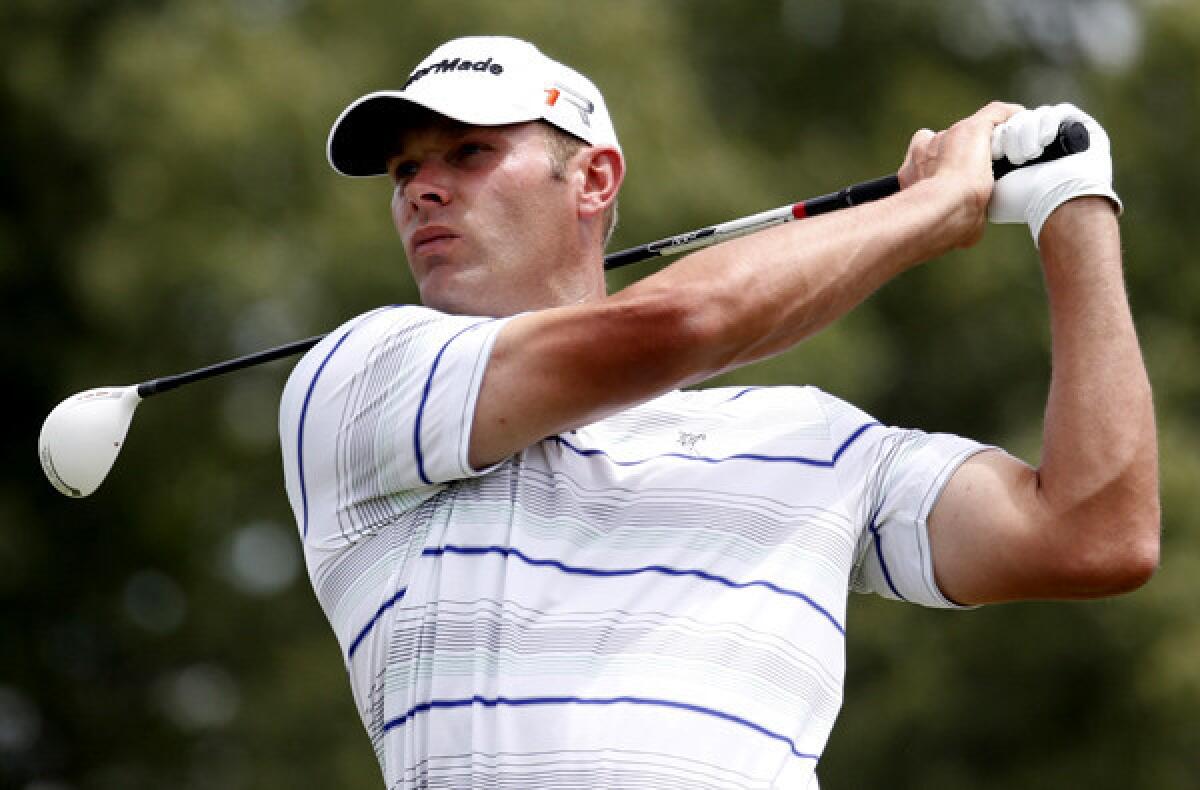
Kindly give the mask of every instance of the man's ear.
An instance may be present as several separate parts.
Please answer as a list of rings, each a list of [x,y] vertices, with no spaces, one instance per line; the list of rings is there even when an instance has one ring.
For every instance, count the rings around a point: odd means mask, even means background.
[[[581,167],[583,182],[578,205],[581,218],[603,215],[608,206],[614,202],[624,177],[625,165],[622,154],[616,149],[611,147],[596,147],[583,150],[584,158]]]

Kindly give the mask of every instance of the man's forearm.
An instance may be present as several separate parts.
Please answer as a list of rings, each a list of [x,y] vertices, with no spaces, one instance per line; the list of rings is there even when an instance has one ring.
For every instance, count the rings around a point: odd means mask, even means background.
[[[1043,458],[1039,473],[1040,492],[1052,510],[1062,516],[1055,528],[1077,533],[1079,557],[1098,575],[1097,582],[1123,586],[1119,577],[1129,573],[1131,585],[1157,562],[1159,519],[1156,436],[1151,393],[1123,283],[1119,234],[1113,206],[1104,198],[1082,198],[1067,202],[1053,213],[1041,233],[1040,244],[1051,314],[1053,372],[1045,419]]]
[[[784,351],[844,315],[884,283],[909,268],[945,252],[961,240],[962,211],[952,196],[940,193],[936,182],[924,181],[888,199],[850,210],[789,224],[726,243],[692,255],[622,292],[631,299],[648,290],[666,289],[675,294],[693,292],[697,311],[718,328],[708,333],[713,361],[708,374],[748,363]]]

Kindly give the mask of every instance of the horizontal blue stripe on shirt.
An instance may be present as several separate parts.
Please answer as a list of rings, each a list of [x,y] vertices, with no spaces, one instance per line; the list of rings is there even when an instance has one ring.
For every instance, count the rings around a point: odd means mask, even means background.
[[[800,751],[792,739],[739,716],[708,707],[672,700],[626,696],[602,698],[589,698],[569,696],[526,697],[516,698],[500,697],[488,698],[477,695],[469,698],[444,700],[434,700],[416,705],[404,714],[384,723],[384,733],[404,725],[418,714],[425,713],[435,709],[452,709],[478,705],[492,708],[501,706],[514,707],[560,705],[607,705],[628,704],[670,708],[692,712],[730,722],[750,729],[760,734],[786,744],[793,755],[803,759],[818,759],[818,755]]]
[[[426,548],[421,555],[431,557],[452,554],[471,556],[490,554],[515,558],[531,566],[550,567],[569,574],[597,577],[620,577],[646,573],[657,573],[670,576],[695,578],[724,585],[732,589],[762,588],[803,601],[830,622],[841,635],[845,635],[845,629],[830,612],[805,593],[785,588],[765,580],[738,582],[700,569],[680,569],[659,565],[617,569],[601,569],[567,565],[558,560],[532,558],[515,548],[500,546],[460,546],[449,545],[438,548]]]
[[[623,577],[643,573],[657,573],[669,576],[694,578],[723,585],[732,589],[762,588],[803,601],[828,621],[844,637],[845,629],[828,610],[803,592],[785,588],[765,580],[739,582],[698,569],[680,569],[659,565],[617,569],[602,569],[568,565],[558,560],[533,558],[514,548],[499,546],[448,546],[429,548],[422,550],[422,557],[439,557],[449,554],[464,556],[492,555],[515,558],[531,566],[553,568],[564,573],[599,578]],[[384,613],[402,599],[406,592],[406,587],[395,594],[380,606],[376,612],[360,631],[347,650],[347,659],[351,658]]]

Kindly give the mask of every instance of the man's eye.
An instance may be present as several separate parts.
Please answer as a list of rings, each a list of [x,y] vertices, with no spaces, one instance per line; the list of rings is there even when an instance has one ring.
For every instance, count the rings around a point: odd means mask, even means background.
[[[485,146],[478,143],[464,143],[457,148],[457,156],[460,160],[465,159],[482,152],[485,150]]]
[[[400,183],[408,181],[416,174],[417,166],[415,162],[400,162],[393,168],[392,175],[395,182]]]

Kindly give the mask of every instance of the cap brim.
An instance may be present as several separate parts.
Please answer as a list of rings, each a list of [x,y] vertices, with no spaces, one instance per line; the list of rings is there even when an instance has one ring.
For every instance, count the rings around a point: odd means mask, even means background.
[[[443,95],[427,101],[395,91],[381,91],[361,97],[346,108],[332,127],[327,146],[328,160],[337,172],[350,176],[374,176],[387,174],[386,162],[399,140],[399,134],[419,111],[428,111],[467,124],[481,126],[503,125],[534,120],[541,117],[536,109],[517,106],[501,98],[484,95],[448,97]]]
[[[328,161],[336,171],[346,176],[374,176],[386,174],[387,159],[398,140],[398,132],[405,126],[405,118],[419,105],[393,92],[376,92],[362,97],[347,107],[332,127],[327,146]]]

